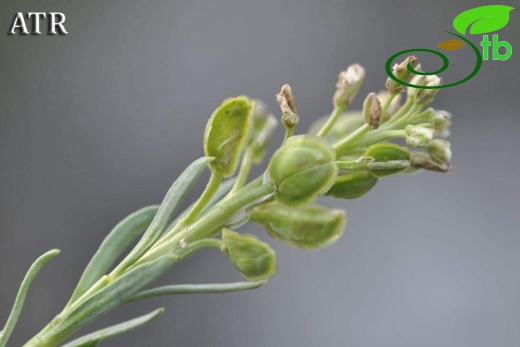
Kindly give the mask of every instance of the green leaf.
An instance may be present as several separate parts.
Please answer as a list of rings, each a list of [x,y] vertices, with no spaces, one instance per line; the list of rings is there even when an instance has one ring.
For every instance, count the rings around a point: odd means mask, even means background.
[[[509,20],[509,12],[514,9],[514,7],[502,5],[487,5],[485,6],[477,7],[463,12],[456,17],[453,22],[453,25],[456,30],[464,36],[469,26],[470,29],[469,34],[484,34],[498,30],[506,26]]]
[[[131,214],[118,223],[108,235],[98,249],[87,266],[67,306],[80,297],[89,288],[106,273],[123,251],[140,235],[148,228],[158,210],[159,206],[148,206],[137,211]]]
[[[208,122],[205,130],[204,139],[204,148],[206,156],[216,158],[210,165],[213,171],[219,171],[223,173],[224,177],[228,177],[232,176],[235,170],[250,127],[250,120],[254,104],[254,102],[245,96],[240,96],[226,99],[214,112]]]
[[[93,347],[98,345],[106,339],[112,337],[125,333],[143,326],[156,319],[164,313],[164,309],[160,308],[150,313],[125,322],[102,329],[76,339],[62,346],[63,347]]]
[[[20,287],[10,314],[2,331],[0,331],[0,347],[4,347],[7,343],[21,313],[29,287],[34,279],[41,269],[49,260],[58,255],[60,251],[56,249],[47,252],[38,258],[31,266],[25,276]]]
[[[267,283],[266,279],[261,281],[251,282],[242,282],[218,284],[194,284],[174,285],[164,286],[143,291],[131,298],[128,302],[133,302],[158,296],[182,294],[209,294],[224,293],[241,291],[255,289],[260,287]]]
[[[134,249],[130,253],[117,267],[114,271],[117,275],[130,266],[146,252],[164,233],[166,228],[174,218],[176,212],[182,202],[207,166],[215,158],[207,157],[202,157],[193,162],[177,179],[170,188],[163,200],[153,220],[141,239]]]
[[[56,318],[57,324],[42,337],[43,341],[49,345],[54,346],[79,329],[128,301],[129,299],[155,281],[171,267],[179,258],[174,255],[164,255],[157,259],[137,266],[127,271],[119,277],[111,281],[106,275],[102,279],[105,285],[99,290],[80,302],[75,303],[61,315]]]

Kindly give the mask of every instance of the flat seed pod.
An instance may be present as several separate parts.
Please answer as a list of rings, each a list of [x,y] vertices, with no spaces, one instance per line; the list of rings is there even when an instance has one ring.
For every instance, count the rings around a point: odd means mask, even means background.
[[[274,198],[285,205],[294,206],[300,206],[314,201],[318,195],[326,193],[335,181],[338,169],[334,162],[336,155],[334,150],[327,141],[319,137],[311,135],[301,135],[288,138],[285,144],[275,152],[268,166],[268,175],[276,184],[278,191]]]
[[[250,124],[250,116],[253,110],[254,102],[245,96],[240,96],[226,99],[214,112],[208,122],[205,130],[204,141],[204,148],[206,156],[214,157],[216,159],[209,164],[213,171],[221,171],[224,177],[228,177],[232,176],[235,170],[243,147],[245,142]]]
[[[275,252],[271,249],[269,245],[261,241],[253,235],[243,235],[225,228],[222,233],[222,239],[225,245],[224,251],[227,255],[232,265],[244,276],[251,281],[256,281],[270,278],[277,274],[276,265],[276,257]]]
[[[374,176],[380,178],[399,173],[408,169],[411,155],[409,151],[405,148],[391,143],[379,143],[369,147],[365,154],[365,157],[370,160],[367,164],[368,171]],[[408,165],[399,165],[399,163],[405,163],[408,162]],[[368,165],[370,164],[375,164],[377,165]],[[378,167],[377,164],[381,164]]]
[[[366,194],[374,187],[378,180],[378,179],[368,172],[368,170],[364,170],[362,171],[357,171],[339,175],[334,184],[326,194],[327,195],[344,199],[353,199],[358,198]]]
[[[342,234],[346,223],[345,213],[343,210],[326,208],[321,206],[310,206],[299,209],[288,207],[276,202],[272,202],[256,206],[253,211],[250,219],[264,226],[268,234],[277,240],[294,247],[305,249],[317,249],[326,247],[337,241]]]

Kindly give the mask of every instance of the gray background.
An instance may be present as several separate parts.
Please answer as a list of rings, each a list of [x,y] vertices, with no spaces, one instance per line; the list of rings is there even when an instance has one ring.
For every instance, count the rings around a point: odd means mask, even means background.
[[[434,48],[438,42],[451,38],[441,30],[449,30],[456,13],[488,2],[422,1],[267,0],[183,1],[4,1],[0,1],[0,322],[5,320],[25,271],[37,256],[50,248],[62,248],[62,254],[47,265],[33,284],[11,346],[21,345],[56,314],[68,298],[84,266],[110,228],[125,215],[142,206],[159,202],[170,184],[190,162],[202,154],[201,141],[206,120],[222,99],[241,93],[263,99],[276,111],[274,96],[284,82],[292,84],[304,129],[317,117],[329,111],[337,73],[355,61],[364,65],[368,72],[361,94],[381,89],[385,80],[384,63],[394,52],[415,47]],[[452,130],[453,170],[449,175],[431,173],[385,179],[362,200],[325,202],[348,209],[349,224],[342,239],[329,249],[311,252],[296,250],[271,242],[279,255],[279,275],[260,290],[232,294],[160,298],[126,307],[95,323],[96,328],[165,306],[167,311],[158,321],[140,330],[106,342],[105,346],[391,346],[520,347],[520,214],[518,210],[520,164],[519,119],[520,16],[516,9],[507,27],[498,32],[500,39],[509,41],[514,49],[512,58],[505,62],[484,61],[481,72],[468,83],[440,92],[433,106],[454,113]],[[173,268],[161,283],[218,282],[241,280],[222,255],[207,250]],[[6,34],[17,11],[64,11],[68,36],[10,36]],[[449,55],[453,60],[452,81],[474,63],[465,49]],[[428,68],[438,68],[439,61],[425,59]],[[202,180],[190,197],[195,198],[205,184]],[[281,141],[282,131],[278,130],[271,150]],[[243,230],[259,231],[254,225]],[[515,7],[516,1],[502,1]]]

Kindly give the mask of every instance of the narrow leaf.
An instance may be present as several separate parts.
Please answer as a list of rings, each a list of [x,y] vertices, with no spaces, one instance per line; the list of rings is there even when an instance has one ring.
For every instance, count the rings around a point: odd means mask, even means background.
[[[112,281],[80,303],[72,305],[60,319],[60,323],[45,334],[42,338],[50,345],[55,345],[74,332],[110,311],[126,302],[132,297],[156,280],[169,269],[178,258],[174,255],[166,255],[154,260],[143,264],[129,270],[119,277]]]
[[[10,314],[4,328],[0,333],[0,347],[4,347],[6,344],[14,328],[21,313],[29,287],[34,279],[41,269],[49,260],[58,255],[60,251],[56,249],[53,249],[40,256],[31,266],[25,276],[20,287]]]
[[[484,34],[498,30],[506,26],[509,20],[510,15],[510,11],[514,9],[514,7],[502,5],[487,5],[470,9],[459,14],[453,21],[453,25],[456,30],[463,35],[465,35],[468,28],[470,28],[469,34]]]
[[[106,339],[112,337],[131,331],[147,324],[156,319],[164,313],[164,309],[160,308],[150,313],[125,322],[102,329],[76,339],[62,346],[63,347],[93,347],[98,345]]]
[[[98,249],[87,266],[69,302],[70,305],[83,294],[99,279],[108,271],[115,261],[126,248],[140,235],[148,228],[158,210],[159,206],[148,206],[137,211],[131,214],[118,223],[108,235]]]
[[[241,291],[255,289],[260,287],[267,283],[267,279],[262,281],[250,282],[242,282],[218,284],[194,284],[174,285],[164,286],[143,291],[131,298],[128,302],[133,302],[154,297],[167,295],[184,294],[198,294],[219,293],[223,293]]]
[[[178,178],[173,184],[169,190],[160,206],[158,211],[149,227],[137,245],[125,259],[116,268],[116,273],[120,273],[142,256],[160,237],[173,219],[181,203],[207,166],[215,158],[209,157],[202,157],[193,162]]]
[[[457,50],[463,47],[465,44],[463,41],[459,40],[447,40],[438,44],[437,47],[445,50]]]

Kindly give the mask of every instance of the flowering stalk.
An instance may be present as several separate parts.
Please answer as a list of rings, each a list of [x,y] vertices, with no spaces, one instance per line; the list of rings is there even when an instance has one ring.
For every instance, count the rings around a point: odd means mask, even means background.
[[[401,107],[399,99],[405,88],[389,78],[386,92],[370,93],[366,98],[361,112],[345,112],[358,92],[365,75],[364,69],[356,63],[340,74],[333,100],[334,108],[330,116],[317,121],[308,134],[294,135],[299,118],[291,88],[285,84],[277,97],[286,133],[283,143],[269,160],[265,173],[254,179],[249,179],[252,166],[261,162],[277,121],[261,102],[242,96],[226,99],[215,111],[209,120],[204,136],[204,157],[193,162],[172,185],[160,206],[149,206],[130,214],[109,233],[88,265],[70,299],[61,312],[35,336],[26,343],[27,347],[52,347],[60,344],[82,328],[110,311],[128,303],[156,296],[183,293],[220,293],[259,288],[276,273],[276,255],[269,245],[254,236],[233,231],[250,222],[261,224],[272,238],[297,248],[316,249],[330,246],[340,237],[346,224],[345,211],[316,205],[316,199],[322,195],[348,199],[358,198],[369,192],[381,178],[422,169],[449,172],[451,156],[450,143],[440,138],[447,136],[450,117],[448,113],[425,107],[432,102],[437,90],[407,88],[407,101]],[[231,263],[248,281],[240,283],[197,285],[174,285],[148,289],[152,284],[176,263],[205,248],[214,248],[225,254]],[[87,335],[67,343],[66,347],[95,346],[105,339],[144,325],[163,313],[161,308],[147,315]],[[54,250],[45,254],[34,263],[23,282],[6,325],[0,334],[0,347],[5,346],[20,314],[28,287],[41,267],[59,251]],[[205,190],[197,201],[184,212],[178,214],[178,208],[192,187],[207,168],[212,172]],[[404,80],[413,79],[415,85],[438,85],[443,82],[435,76],[413,76],[402,68],[410,62],[419,71],[416,57],[411,57],[394,67],[394,73]],[[114,263],[125,249],[140,236],[139,242],[118,265]],[[407,147],[394,144],[393,140],[401,140]]]

